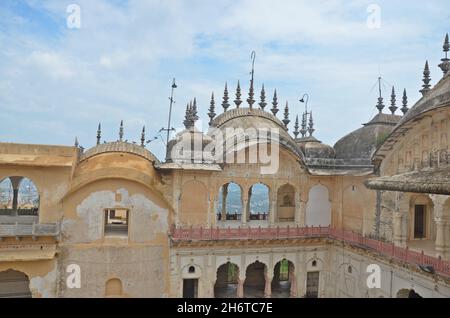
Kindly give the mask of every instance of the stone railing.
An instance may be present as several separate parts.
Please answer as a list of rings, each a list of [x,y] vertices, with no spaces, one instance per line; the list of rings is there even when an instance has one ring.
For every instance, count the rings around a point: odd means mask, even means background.
[[[54,237],[58,236],[60,232],[60,228],[59,223],[53,223],[45,224],[37,223],[25,224],[21,223],[7,224],[0,224],[0,238],[7,237],[27,237],[25,236],[38,237],[43,236],[50,237]]]
[[[434,271],[442,275],[450,277],[450,262],[429,255],[425,255],[423,251],[420,253],[409,250],[408,247],[404,248],[396,246],[392,243],[385,242],[366,237],[358,233],[350,231],[336,229],[329,227],[292,227],[252,228],[248,227],[244,228],[186,228],[177,228],[173,227],[171,235],[174,242],[193,241],[230,240],[266,240],[289,239],[297,239],[318,238],[331,239],[370,250],[374,251],[388,258],[412,265],[420,265],[431,266]]]

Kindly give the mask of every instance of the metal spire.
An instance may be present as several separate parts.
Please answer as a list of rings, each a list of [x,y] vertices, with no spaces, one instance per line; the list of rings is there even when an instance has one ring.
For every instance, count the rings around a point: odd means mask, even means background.
[[[97,134],[96,138],[97,138],[96,144],[99,145],[101,141],[101,123],[99,123],[98,126]]]
[[[256,56],[255,50],[254,52],[253,50],[251,55],[252,63],[252,69],[250,75],[251,73],[251,79],[250,83],[249,96],[247,100],[250,109],[252,109],[255,101],[254,98],[254,64]]]
[[[403,106],[402,106],[401,110],[404,115],[407,113],[408,109],[407,105],[408,103],[407,95],[406,90],[407,89],[404,89],[402,102]]]
[[[259,106],[263,111],[267,104],[265,101],[266,97],[265,92],[264,85],[263,83],[260,97],[261,102],[260,100]]]
[[[383,99],[381,89],[381,77],[378,77],[378,85],[379,93],[378,102],[376,106],[376,107],[379,111],[381,114],[384,107],[385,107],[383,103]]]
[[[392,114],[396,114],[395,113],[398,108],[396,105],[396,98],[395,89],[393,85],[392,89],[391,98],[391,106],[389,107],[389,111],[390,110]]]
[[[289,128],[287,127],[290,122],[289,117],[289,111],[288,102],[286,102],[286,105],[284,111],[284,119],[282,120],[286,128]]]
[[[302,115],[302,121],[301,128],[300,132],[302,136],[302,138],[304,138],[306,137],[307,129],[307,114],[305,111]]]
[[[272,104],[274,106],[271,108],[271,112],[272,112],[275,117],[276,115],[277,114],[279,110],[278,109],[278,105],[277,92],[275,88]]]
[[[145,147],[145,124],[142,129],[141,136],[141,146],[144,147]]]
[[[175,82],[175,78],[174,77],[172,82],[171,89],[171,95],[169,98],[170,103],[169,108],[169,114],[167,128],[164,128],[160,129],[160,133],[162,131],[166,131],[166,161],[167,161],[169,157],[168,150],[170,136],[170,132],[176,130],[172,127],[171,126],[171,116],[173,104],[175,103],[174,98],[174,89],[178,87],[177,86]]]
[[[78,148],[79,146],[78,138],[76,136],[75,139],[74,146]]]
[[[192,114],[191,112],[192,118],[193,123],[191,124],[195,124],[195,122],[199,119],[197,110],[197,106],[196,97],[194,97],[192,109]]]
[[[445,57],[441,59],[441,63],[442,62],[439,66],[443,72],[445,76],[450,69],[450,60],[448,57],[448,53],[450,49],[450,45],[448,33],[447,33],[445,37],[443,48],[444,54],[445,52]]]
[[[430,72],[428,62],[428,60],[427,60],[424,67],[423,76],[424,74],[423,81],[424,83],[422,87],[424,88],[420,91],[424,97],[429,90],[430,92],[431,85],[429,84],[431,80],[430,76]]]
[[[227,83],[225,83],[225,86],[223,98],[222,106],[225,112],[230,107],[228,94]]]
[[[241,92],[240,83],[238,79],[238,81],[236,91],[236,100],[235,98],[234,102],[237,108],[239,108],[241,103],[242,103],[241,96]]]
[[[212,93],[208,116],[209,116],[210,120],[209,122],[209,126],[212,126],[215,115],[216,117],[215,108],[214,93]]]
[[[299,119],[297,114],[296,117],[294,128],[294,132],[293,132],[296,139],[297,139],[300,132],[299,131]]]
[[[119,141],[123,141],[124,129],[123,125],[123,121],[122,119],[120,123],[119,136]]]
[[[315,130],[314,127],[312,112],[312,111],[308,114],[310,114],[309,121],[308,131],[310,138]]]

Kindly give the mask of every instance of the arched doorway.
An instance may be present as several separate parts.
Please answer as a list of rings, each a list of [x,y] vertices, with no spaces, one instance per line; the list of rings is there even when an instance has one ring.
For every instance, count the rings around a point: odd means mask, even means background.
[[[105,287],[105,296],[108,297],[121,297],[123,293],[123,289],[121,280],[117,278],[112,278],[107,281]]]
[[[31,298],[32,296],[29,286],[29,279],[27,275],[22,272],[13,270],[9,270],[0,272],[0,298]]]
[[[244,298],[260,298],[264,297],[265,288],[266,280],[265,276],[266,270],[266,264],[256,261],[248,266],[246,270],[246,277],[244,283]]]
[[[272,295],[270,296],[273,298],[287,298],[296,296],[296,286],[295,269],[294,264],[290,261],[283,259],[276,264],[274,268],[274,275],[271,284]]]
[[[227,220],[241,220],[243,210],[242,201],[242,192],[241,187],[237,184],[233,182],[228,182],[230,183],[225,184],[219,189],[218,204],[217,210],[218,220],[224,221]]]
[[[278,189],[277,194],[277,221],[294,221],[295,217],[295,188],[289,184],[285,184]]]
[[[258,183],[253,185],[249,188],[249,198],[248,202],[249,208],[248,207],[249,215],[249,220],[268,220],[268,217],[270,208],[269,191],[269,187],[262,183]]]
[[[214,287],[214,294],[215,298],[233,298],[237,297],[237,291],[239,279],[239,269],[237,265],[229,262],[222,265],[218,268],[217,272],[216,281]]]

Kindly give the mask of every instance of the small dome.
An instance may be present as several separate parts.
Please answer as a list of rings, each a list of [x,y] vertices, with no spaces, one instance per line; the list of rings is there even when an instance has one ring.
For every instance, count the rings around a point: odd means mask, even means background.
[[[335,151],[332,147],[328,145],[323,143],[315,138],[312,136],[296,140],[297,143],[300,147],[305,155],[306,158],[312,158],[319,159],[317,158],[330,159],[335,158]]]
[[[209,136],[205,134],[200,131],[194,126],[183,130],[176,135],[174,139],[170,140],[168,146],[168,152],[167,161],[179,160],[180,161],[191,161],[197,158],[203,158],[202,153],[206,145],[208,145],[213,139]],[[190,155],[186,155],[186,153],[181,153],[181,151],[191,151]],[[198,147],[200,149],[195,149]]]

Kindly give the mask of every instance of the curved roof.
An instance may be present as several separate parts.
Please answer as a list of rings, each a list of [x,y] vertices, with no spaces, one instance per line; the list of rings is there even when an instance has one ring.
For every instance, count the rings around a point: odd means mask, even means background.
[[[373,159],[380,159],[384,157],[388,151],[392,149],[394,145],[400,138],[403,135],[410,129],[414,120],[419,118],[425,114],[436,109],[450,105],[450,71],[445,76],[412,107],[398,123],[389,136],[376,152]]]
[[[335,150],[330,146],[321,142],[314,137],[308,137],[296,140],[297,143],[300,147],[307,158],[323,158],[330,159],[335,158]]]
[[[367,123],[362,127],[341,138],[334,146],[336,153],[336,158],[343,159],[365,159],[370,160],[378,145],[384,141],[392,130],[401,117],[397,115],[378,113],[371,121]]]
[[[80,161],[86,160],[90,158],[99,154],[106,153],[118,152],[129,153],[134,154],[149,160],[154,163],[158,163],[158,160],[150,151],[143,147],[132,143],[118,141],[116,142],[111,142],[97,145],[89,149],[82,154],[80,158]]]
[[[253,129],[257,130],[264,129],[276,129],[277,133],[271,133],[269,139],[273,141],[278,141],[280,145],[294,153],[304,164],[305,160],[304,155],[299,147],[294,140],[289,134],[285,126],[277,117],[270,113],[260,109],[240,108],[236,108],[225,112],[217,117],[213,122],[212,129],[217,128],[223,131],[229,128],[246,130],[247,129]]]

